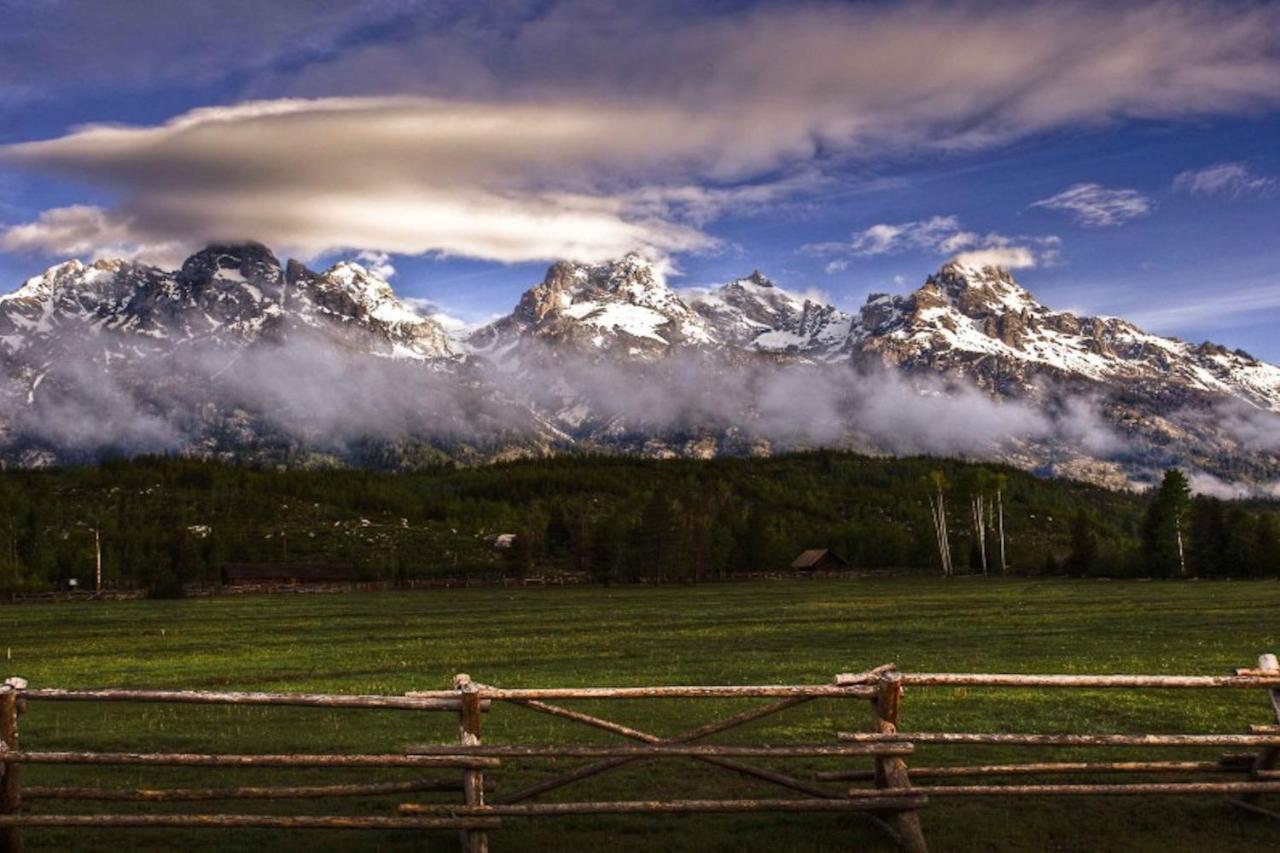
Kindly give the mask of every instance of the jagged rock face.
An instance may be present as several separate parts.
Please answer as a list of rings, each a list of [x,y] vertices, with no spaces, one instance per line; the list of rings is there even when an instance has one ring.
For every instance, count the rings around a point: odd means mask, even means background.
[[[875,295],[868,299],[846,348],[857,359],[871,359],[908,370],[922,370],[965,375],[992,392],[1008,396],[1040,396],[1049,384],[1069,383],[1114,387],[1150,386],[1150,394],[1170,405],[1187,403],[1200,396],[1235,397],[1262,408],[1280,412],[1280,368],[1215,345],[1194,346],[1179,340],[1148,334],[1122,319],[1096,317],[1080,318],[1068,312],[1055,312],[1038,302],[1003,269],[974,269],[951,263],[930,278],[914,294],[898,297]]]
[[[797,296],[778,287],[757,269],[750,276],[726,284],[719,288],[695,294],[690,300],[691,305],[715,331],[718,339],[728,345],[763,352],[824,359],[837,352],[850,333],[852,317],[833,306]]]
[[[631,254],[618,261],[595,266],[561,261],[551,266],[542,282],[525,292],[512,314],[472,334],[468,341],[476,351],[507,361],[518,359],[544,361],[562,351],[597,358],[651,359],[663,356],[676,347],[713,345],[719,342],[711,328],[665,282],[651,264],[638,254]]]
[[[230,345],[247,344],[262,339],[279,339],[303,329],[346,341],[365,333],[363,344],[379,354],[427,360],[454,357],[458,349],[438,323],[415,314],[396,298],[391,286],[355,263],[343,262],[319,274],[294,261],[285,270],[268,248],[257,244],[210,247],[190,257],[176,273],[117,260],[101,260],[87,266],[76,260],[64,263],[25,283],[18,291],[0,298],[0,344],[9,352],[69,343],[65,331],[98,337],[107,349],[203,340]]]
[[[16,443],[14,422],[30,412],[71,412],[89,422],[104,408],[94,395],[108,389],[142,413],[144,449],[152,428],[168,430],[162,449],[206,454],[256,448],[269,456],[302,452],[314,436],[304,428],[281,438],[264,429],[271,408],[322,358],[330,371],[294,407],[328,400],[333,384],[354,388],[351,408],[418,440],[441,424],[455,436],[431,458],[489,459],[573,449],[658,455],[756,454],[786,445],[750,420],[763,410],[772,421],[809,417],[808,407],[870,363],[903,374],[920,394],[973,384],[998,399],[1030,401],[1041,411],[1063,410],[1085,398],[1126,445],[1122,450],[1070,454],[1049,443],[1022,442],[1005,456],[1018,465],[1110,482],[1128,473],[1180,463],[1266,483],[1280,478],[1279,440],[1248,441],[1223,424],[1224,405],[1253,412],[1280,412],[1280,369],[1235,350],[1149,335],[1124,320],[1056,312],[1038,302],[1005,270],[948,264],[908,295],[873,294],[856,315],[782,289],[758,271],[716,288],[674,291],[651,264],[636,254],[605,264],[555,263],[510,314],[458,342],[400,302],[389,284],[353,262],[316,272],[293,260],[284,265],[263,245],[208,247],[172,272],[119,260],[61,263],[0,299],[0,465],[59,461],[53,442]],[[799,396],[775,383],[766,398],[753,398],[776,374],[796,367],[827,372]],[[842,409],[835,422],[850,434],[824,438],[840,446],[877,450],[855,424],[856,411]],[[251,370],[270,368],[276,352],[293,355],[283,378],[261,384]],[[383,445],[376,458],[410,458],[413,454]],[[365,384],[383,387],[380,397],[350,377],[349,358]],[[484,429],[488,438],[470,443],[456,436]]]

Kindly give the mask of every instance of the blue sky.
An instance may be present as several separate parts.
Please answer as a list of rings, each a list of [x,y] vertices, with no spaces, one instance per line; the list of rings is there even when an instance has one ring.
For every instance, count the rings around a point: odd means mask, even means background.
[[[811,3],[413,2],[143,3],[0,2],[0,287],[9,290],[58,259],[121,254],[164,264],[209,239],[256,238],[319,265],[363,252],[387,253],[397,289],[472,322],[506,311],[556,256],[597,260],[638,248],[672,266],[675,285],[719,283],[759,268],[788,288],[821,291],[842,308],[856,308],[869,292],[910,290],[951,255],[967,252],[1016,264],[1018,279],[1051,307],[1125,316],[1154,331],[1217,341],[1280,363],[1280,106],[1280,6],[1260,3]]]

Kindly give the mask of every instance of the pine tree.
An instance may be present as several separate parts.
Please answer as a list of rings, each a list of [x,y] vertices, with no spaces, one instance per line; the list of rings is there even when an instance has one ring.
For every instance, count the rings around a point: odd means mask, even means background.
[[[1274,577],[1280,574],[1280,520],[1274,512],[1264,512],[1259,515],[1255,527],[1255,543],[1253,551],[1254,562],[1249,566],[1250,574],[1256,577]]]
[[[1071,525],[1071,551],[1066,562],[1066,567],[1071,573],[1079,575],[1089,575],[1095,571],[1098,561],[1098,545],[1092,522],[1084,509],[1077,509]]]
[[[1187,575],[1184,534],[1190,502],[1190,489],[1186,476],[1178,469],[1169,469],[1165,474],[1161,484],[1150,503],[1144,520],[1142,533],[1145,561],[1148,570],[1152,575],[1166,577]]]
[[[1227,556],[1228,546],[1228,536],[1222,501],[1209,496],[1197,495],[1191,503],[1188,543],[1188,558],[1190,570],[1193,575],[1207,577],[1223,574],[1225,569],[1229,569]]]

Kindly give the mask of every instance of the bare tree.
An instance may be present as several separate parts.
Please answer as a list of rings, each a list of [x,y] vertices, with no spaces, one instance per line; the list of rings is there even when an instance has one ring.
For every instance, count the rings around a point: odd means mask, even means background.
[[[943,572],[944,576],[951,576],[953,572],[947,527],[945,503],[945,492],[949,485],[944,473],[939,470],[933,470],[927,477],[925,483]]]
[[[1006,545],[1003,521],[1004,517],[1003,508],[1003,493],[1006,489],[1008,484],[1008,478],[1006,474],[1000,473],[994,476],[993,481],[996,497],[995,501],[996,507],[1000,570],[1002,575],[1007,574]]]

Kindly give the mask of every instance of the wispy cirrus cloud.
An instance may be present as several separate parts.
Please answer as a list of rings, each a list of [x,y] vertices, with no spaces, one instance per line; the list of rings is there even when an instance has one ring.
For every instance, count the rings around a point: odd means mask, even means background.
[[[1122,225],[1134,219],[1148,215],[1154,209],[1154,201],[1136,190],[1109,188],[1096,183],[1080,183],[1051,197],[1034,202],[1030,206],[1065,212],[1079,223],[1089,227],[1112,227]]]
[[[1220,328],[1244,324],[1274,322],[1272,312],[1280,308],[1280,282],[1260,282],[1254,285],[1223,290],[1208,295],[1200,293],[1181,299],[1166,299],[1154,307],[1148,302],[1125,307],[1125,317],[1142,326],[1172,332],[1188,329]]]
[[[998,266],[1012,269],[1031,267],[1056,261],[1061,247],[1060,239],[1052,235],[1012,237],[994,232],[984,234],[965,229],[956,215],[938,215],[929,218],[893,224],[879,223],[852,234],[848,242],[829,242],[808,244],[800,249],[804,253],[822,257],[834,257],[826,266],[826,272],[830,275],[848,268],[849,257],[869,257],[914,251],[952,257],[959,262],[975,267]]]
[[[1222,196],[1233,198],[1267,193],[1277,186],[1276,178],[1257,174],[1242,162],[1227,162],[1212,165],[1201,169],[1184,171],[1176,176],[1173,183],[1174,189],[1192,196]]]

